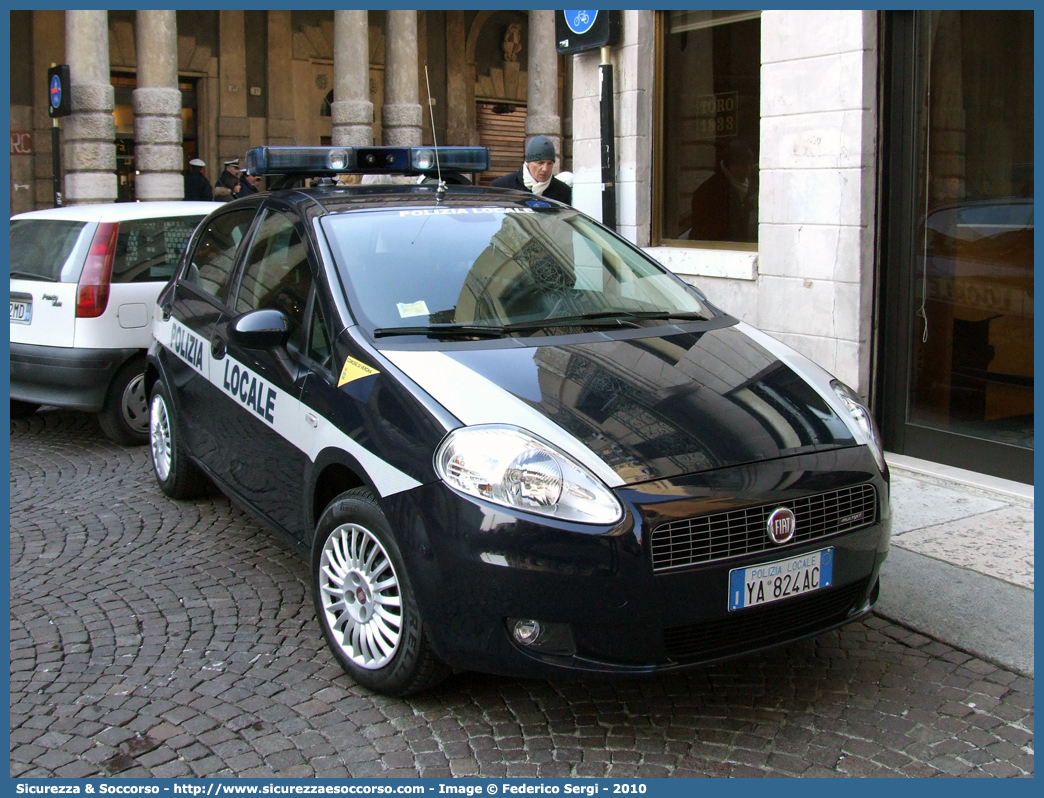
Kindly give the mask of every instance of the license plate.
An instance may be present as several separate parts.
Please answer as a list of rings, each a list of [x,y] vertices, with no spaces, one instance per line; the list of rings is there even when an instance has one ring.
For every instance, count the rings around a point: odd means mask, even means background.
[[[808,553],[778,561],[730,570],[729,611],[758,606],[820,589],[832,584],[833,547]]]
[[[32,301],[16,300],[12,299],[10,302],[10,320],[13,323],[26,324],[31,324],[32,308]]]

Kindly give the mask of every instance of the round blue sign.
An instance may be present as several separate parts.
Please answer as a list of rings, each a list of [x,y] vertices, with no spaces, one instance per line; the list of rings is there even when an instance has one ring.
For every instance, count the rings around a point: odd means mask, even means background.
[[[50,88],[50,102],[52,107],[56,109],[60,106],[62,91],[60,78],[57,74],[51,77]]]
[[[573,11],[567,10],[563,12],[567,26],[572,32],[579,35],[589,32],[593,26],[599,11]]]

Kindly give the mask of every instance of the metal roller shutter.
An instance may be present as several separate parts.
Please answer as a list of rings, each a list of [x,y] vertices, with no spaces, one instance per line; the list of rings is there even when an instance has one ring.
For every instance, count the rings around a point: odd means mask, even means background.
[[[491,156],[491,169],[479,175],[479,185],[487,185],[495,178],[517,170],[521,165],[525,149],[525,122],[527,114],[526,106],[508,106],[501,104],[477,102],[476,118],[480,145],[489,147]],[[512,109],[505,113],[496,113],[508,108]]]

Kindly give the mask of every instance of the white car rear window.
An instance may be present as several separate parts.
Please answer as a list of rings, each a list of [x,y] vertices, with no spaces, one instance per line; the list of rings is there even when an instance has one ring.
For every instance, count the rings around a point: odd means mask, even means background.
[[[56,282],[60,281],[64,267],[73,251],[86,223],[75,221],[35,219],[13,220],[10,225],[10,243],[11,277],[18,279],[32,279]]]

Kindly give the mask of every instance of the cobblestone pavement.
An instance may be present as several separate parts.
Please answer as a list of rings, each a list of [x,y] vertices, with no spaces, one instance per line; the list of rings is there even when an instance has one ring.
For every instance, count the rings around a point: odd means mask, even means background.
[[[428,694],[406,700],[377,696],[351,682],[327,652],[312,610],[306,563],[288,545],[220,497],[185,503],[166,500],[154,484],[145,448],[123,449],[105,440],[92,416],[51,411],[11,425],[11,775],[16,777],[153,776],[539,776],[1019,776],[1033,773],[1033,682],[878,618],[769,653],[679,675],[640,680],[555,683],[458,674]]]

